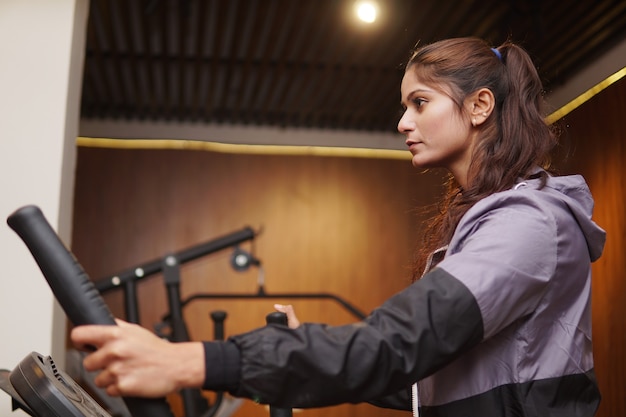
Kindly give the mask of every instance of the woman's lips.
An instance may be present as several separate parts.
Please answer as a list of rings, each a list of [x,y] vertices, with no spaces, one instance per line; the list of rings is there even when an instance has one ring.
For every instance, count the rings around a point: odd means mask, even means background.
[[[410,140],[406,140],[405,142],[410,151],[411,150],[417,146],[417,145],[422,142]]]

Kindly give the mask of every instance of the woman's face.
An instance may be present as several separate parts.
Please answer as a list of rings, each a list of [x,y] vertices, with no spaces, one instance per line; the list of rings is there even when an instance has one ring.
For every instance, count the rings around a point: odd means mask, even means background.
[[[463,114],[453,100],[438,87],[434,88],[420,81],[415,72],[409,68],[405,73],[401,86],[402,104],[405,110],[398,124],[398,131],[406,136],[406,143],[412,155],[412,163],[415,167],[424,168],[443,167],[448,169],[455,177],[460,184],[464,185],[471,156],[474,134],[469,118]]]

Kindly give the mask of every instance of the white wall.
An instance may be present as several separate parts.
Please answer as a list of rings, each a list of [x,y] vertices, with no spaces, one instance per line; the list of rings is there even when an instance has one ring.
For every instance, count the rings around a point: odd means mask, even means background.
[[[65,353],[65,317],[56,304],[47,284],[28,250],[19,238],[6,224],[6,218],[16,209],[27,204],[36,204],[41,208],[48,220],[68,246],[71,234],[75,157],[75,141],[78,131],[79,104],[88,6],[88,0],[0,0],[0,196],[0,260],[3,266],[0,278],[0,368],[12,369],[32,350],[52,357],[63,364]],[[0,391],[0,416],[16,416],[10,410],[10,397]]]

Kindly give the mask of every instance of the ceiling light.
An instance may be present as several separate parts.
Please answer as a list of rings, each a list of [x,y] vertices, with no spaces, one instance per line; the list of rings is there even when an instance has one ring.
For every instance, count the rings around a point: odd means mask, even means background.
[[[357,15],[360,20],[366,23],[372,23],[376,20],[378,12],[378,7],[376,3],[372,1],[359,1],[355,3],[355,10]]]

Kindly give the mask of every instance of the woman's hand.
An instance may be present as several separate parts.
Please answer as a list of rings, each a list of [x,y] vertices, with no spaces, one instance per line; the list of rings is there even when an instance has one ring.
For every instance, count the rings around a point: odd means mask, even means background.
[[[287,305],[275,304],[274,307],[277,311],[287,314],[288,323],[288,327],[294,329],[299,327],[300,323],[295,313],[294,309],[292,305]]]
[[[200,387],[205,377],[204,350],[201,342],[172,343],[158,337],[148,330],[140,326],[117,320],[117,326],[88,325],[75,327],[70,334],[72,342],[80,348],[95,347],[96,351],[86,356],[82,363],[87,371],[101,371],[94,380],[97,386],[104,388],[109,395],[116,396],[161,397],[185,387]]]

